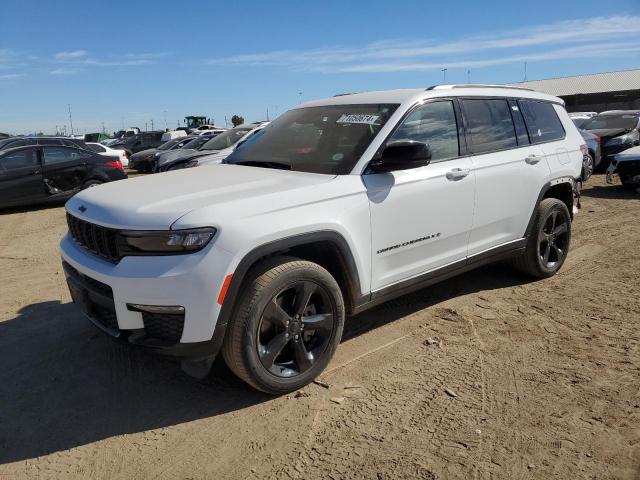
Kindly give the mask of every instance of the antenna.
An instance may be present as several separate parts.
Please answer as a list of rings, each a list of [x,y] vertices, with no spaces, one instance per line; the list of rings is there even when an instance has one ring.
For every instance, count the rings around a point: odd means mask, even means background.
[[[72,118],[71,107],[69,103],[68,105],[68,109],[70,124],[71,136],[73,136],[73,131],[74,133]]]

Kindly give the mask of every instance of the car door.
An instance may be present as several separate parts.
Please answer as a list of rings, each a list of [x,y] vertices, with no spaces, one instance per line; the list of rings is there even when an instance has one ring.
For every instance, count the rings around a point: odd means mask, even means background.
[[[43,184],[42,170],[39,155],[38,148],[34,146],[29,146],[5,152],[0,152],[0,206],[5,206],[40,201],[46,198],[45,190]]]
[[[474,174],[470,158],[461,156],[461,139],[459,131],[460,113],[455,100],[444,99],[420,104],[410,111],[387,141],[412,140],[423,142],[430,146],[432,157],[430,164],[413,169],[362,175],[370,202],[370,214],[372,241],[372,290],[377,290],[454,262],[465,259],[472,222],[474,194]]]
[[[61,146],[43,146],[44,159],[43,180],[49,194],[54,195],[72,192],[80,189],[86,177],[87,167],[87,161],[92,155],[88,152],[75,147]]]
[[[476,175],[475,213],[469,243],[469,256],[515,241],[522,238],[536,199],[549,174],[549,170],[544,153],[539,146],[530,143],[518,104],[506,98],[463,98],[461,104],[469,148],[472,154],[471,158]]]

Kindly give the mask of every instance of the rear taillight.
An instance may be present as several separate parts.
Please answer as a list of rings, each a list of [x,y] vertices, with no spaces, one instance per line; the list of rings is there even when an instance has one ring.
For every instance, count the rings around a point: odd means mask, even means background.
[[[115,161],[110,161],[105,163],[105,166],[115,168],[122,170],[123,170],[123,166],[120,160],[113,160]]]
[[[585,144],[584,144],[580,146],[580,149],[584,156],[588,154],[588,146]]]

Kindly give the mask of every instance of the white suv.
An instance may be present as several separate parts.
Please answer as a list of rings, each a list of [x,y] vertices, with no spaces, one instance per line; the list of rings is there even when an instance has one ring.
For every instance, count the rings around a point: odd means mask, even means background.
[[[559,99],[525,89],[475,85],[448,85],[429,88],[350,94],[312,102],[287,111],[220,164],[107,184],[81,192],[66,203],[69,231],[60,244],[71,295],[93,323],[109,334],[153,351],[179,357],[186,372],[204,376],[220,349],[231,370],[256,389],[275,394],[291,391],[309,383],[326,367],[340,341],[346,316],[491,261],[512,257],[521,270],[539,278],[555,275],[567,256],[585,145]]]

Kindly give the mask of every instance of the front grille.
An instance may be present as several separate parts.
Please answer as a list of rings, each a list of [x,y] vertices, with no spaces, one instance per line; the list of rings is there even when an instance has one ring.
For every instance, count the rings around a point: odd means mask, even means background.
[[[110,286],[101,282],[81,273],[75,268],[67,262],[63,261],[63,267],[70,276],[80,281],[89,287],[93,290],[103,294],[108,297],[113,298],[113,294],[112,290]]]
[[[117,242],[118,231],[82,220],[68,213],[67,214],[67,221],[70,234],[74,241],[95,254],[113,263],[117,263],[120,259],[118,251]]]
[[[182,335],[184,324],[184,314],[175,315],[155,314],[144,312],[142,314],[145,331],[148,336],[171,342],[179,342]]]

